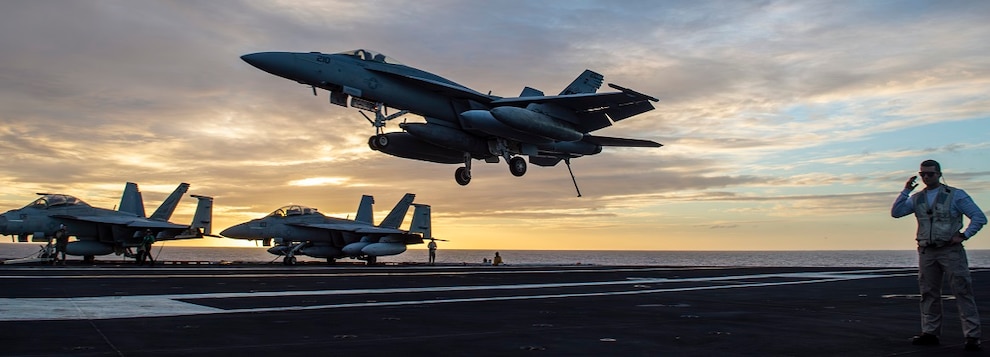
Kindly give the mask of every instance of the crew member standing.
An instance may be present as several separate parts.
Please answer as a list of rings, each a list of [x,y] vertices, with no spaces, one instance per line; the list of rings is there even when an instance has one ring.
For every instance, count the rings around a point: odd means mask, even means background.
[[[60,224],[59,229],[55,232],[56,244],[56,249],[55,258],[53,261],[53,265],[59,261],[61,261],[62,266],[66,264],[66,249],[68,241],[68,235],[67,228],[64,224]]]
[[[429,254],[429,263],[430,265],[434,265],[436,256],[437,245],[435,242],[435,240],[431,239],[430,243],[428,244]]]
[[[891,214],[895,219],[914,213],[918,223],[916,238],[919,252],[919,279],[922,334],[911,338],[914,345],[938,345],[941,331],[942,315],[942,283],[944,274],[948,275],[951,288],[956,300],[966,341],[965,350],[980,351],[981,326],[972,286],[972,281],[968,265],[967,255],[962,243],[977,233],[987,222],[986,216],[965,191],[941,183],[942,174],[940,164],[932,159],[921,162],[919,174],[925,185],[924,190],[909,196],[916,186],[917,175],[908,179],[903,190],[892,205]],[[963,232],[963,214],[970,219],[969,224]]]
[[[142,240],[140,248],[138,265],[143,265],[147,259],[152,266],[154,264],[154,260],[151,254],[152,245],[155,243],[155,237],[151,230],[147,229],[145,235]]]

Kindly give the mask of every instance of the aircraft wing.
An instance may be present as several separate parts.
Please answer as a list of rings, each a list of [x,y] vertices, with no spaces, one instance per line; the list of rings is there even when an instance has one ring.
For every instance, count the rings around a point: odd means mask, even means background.
[[[372,68],[368,67],[367,70],[387,75],[406,81],[415,83],[426,89],[446,96],[474,100],[483,103],[490,103],[495,97],[489,96],[459,85],[447,83],[415,75],[401,71],[391,67],[378,67]]]
[[[611,125],[613,121],[618,121],[655,109],[650,102],[659,102],[657,98],[609,83],[610,87],[620,90],[620,92],[596,93],[587,93],[553,96],[541,96],[506,98],[498,99],[491,102],[490,106],[506,106],[525,107],[532,103],[552,105],[575,113],[577,117],[576,128],[586,133],[606,127]]]
[[[306,224],[290,224],[294,226],[312,228],[323,229],[333,231],[349,232],[367,234],[397,234],[408,233],[402,230],[389,228],[382,228],[366,224],[344,223],[308,223]]]
[[[168,222],[140,219],[133,217],[107,216],[82,216],[60,215],[55,215],[54,218],[93,223],[98,223],[125,226],[131,228],[171,229],[188,229],[188,225],[173,224]]]
[[[647,140],[623,138],[599,136],[585,135],[583,140],[595,144],[602,146],[627,147],[660,147],[664,145],[653,141]]]

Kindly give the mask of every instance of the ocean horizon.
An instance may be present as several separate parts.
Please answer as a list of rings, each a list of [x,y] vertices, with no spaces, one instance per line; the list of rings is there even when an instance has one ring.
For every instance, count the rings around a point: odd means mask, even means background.
[[[582,250],[498,250],[506,265],[594,265],[635,266],[786,267],[917,267],[917,252],[913,250],[820,250],[798,251],[604,251]],[[264,247],[197,247],[156,245],[152,252],[157,260],[178,261],[268,263],[281,261],[281,257],[269,254]],[[497,250],[469,249],[440,249],[437,253],[437,264],[482,264],[484,259],[491,260]],[[42,244],[36,243],[0,243],[0,260],[5,260],[35,256]],[[425,263],[429,257],[426,249],[416,249],[394,256],[379,257],[379,262],[392,263]],[[970,266],[974,268],[990,267],[990,250],[967,250]],[[123,256],[108,255],[95,257],[99,261],[131,261]],[[318,262],[326,260],[298,255],[299,262]],[[346,263],[360,261],[345,258],[338,261]],[[70,257],[69,260],[81,260],[81,257]]]

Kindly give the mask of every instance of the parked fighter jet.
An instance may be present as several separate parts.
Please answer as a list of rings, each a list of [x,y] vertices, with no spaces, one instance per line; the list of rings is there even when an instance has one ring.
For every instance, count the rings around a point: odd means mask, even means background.
[[[407,66],[376,52],[360,49],[336,54],[276,52],[253,53],[240,57],[246,62],[269,73],[311,86],[315,96],[317,87],[330,91],[330,103],[346,107],[350,96],[350,106],[376,114],[374,121],[365,115],[376,129],[376,135],[368,139],[371,148],[397,157],[449,164],[465,164],[455,171],[455,180],[461,185],[467,185],[471,179],[471,158],[496,164],[501,156],[508,164],[511,173],[517,177],[525,174],[527,166],[521,155],[528,156],[530,163],[540,166],[554,166],[564,160],[580,198],[580,192],[570,166],[570,159],[600,153],[603,146],[658,147],[663,146],[655,141],[597,136],[588,133],[610,126],[615,122],[655,109],[649,101],[658,102],[656,98],[612,84],[608,85],[619,92],[597,93],[605,77],[587,69],[557,96],[545,96],[542,91],[527,86],[518,97],[506,98],[483,94],[431,73]],[[383,133],[385,123],[407,113],[412,113],[425,117],[426,123],[400,123],[403,132]],[[403,110],[387,116],[386,106]]]
[[[272,254],[282,256],[284,265],[295,265],[297,254],[327,259],[332,265],[338,258],[347,257],[364,260],[370,265],[375,263],[378,256],[396,255],[404,252],[408,244],[420,244],[424,239],[431,239],[430,206],[412,203],[415,194],[406,194],[378,226],[374,225],[372,206],[374,202],[373,196],[363,195],[354,220],[327,217],[314,208],[297,205],[284,206],[264,217],[230,227],[220,232],[223,237],[250,240],[262,240],[265,246],[270,246],[273,239],[277,245],[267,250]],[[412,222],[408,231],[399,229],[410,205],[415,206]]]
[[[92,262],[96,255],[123,254],[130,256],[130,249],[139,245],[146,230],[151,230],[156,236],[156,240],[169,240],[201,238],[211,233],[212,197],[193,195],[199,202],[191,224],[185,225],[168,222],[183,194],[188,190],[189,184],[182,182],[150,217],[145,217],[142,196],[136,184],[127,182],[118,210],[112,210],[94,207],[73,196],[63,194],[37,193],[43,197],[22,208],[8,211],[0,215],[0,235],[15,235],[18,241],[27,242],[29,234],[34,242],[48,242],[62,225],[66,226],[69,236],[75,236],[77,240],[67,243],[66,254],[84,257],[85,261]]]

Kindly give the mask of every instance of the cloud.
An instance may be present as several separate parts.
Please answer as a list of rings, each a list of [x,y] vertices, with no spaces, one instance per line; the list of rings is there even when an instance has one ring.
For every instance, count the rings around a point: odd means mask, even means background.
[[[729,1],[673,2],[631,1],[618,6],[608,2],[455,2],[344,1],[292,2],[219,1],[209,2],[104,1],[97,3],[14,2],[0,6],[0,85],[0,152],[5,153],[0,180],[7,188],[0,198],[4,207],[21,207],[39,190],[59,190],[111,208],[125,180],[147,187],[172,187],[179,182],[191,182],[191,193],[216,196],[218,226],[253,217],[288,203],[307,204],[332,214],[352,214],[362,194],[375,194],[383,212],[405,192],[418,193],[417,201],[433,204],[438,230],[464,223],[534,228],[568,235],[578,228],[667,227],[677,220],[737,232],[764,218],[884,211],[891,195],[922,158],[936,157],[955,171],[951,179],[981,201],[990,199],[985,165],[990,61],[985,44],[990,28],[983,25],[990,5],[982,3],[741,2]],[[325,91],[313,98],[310,88],[259,71],[239,59],[242,54],[263,51],[344,51],[365,46],[483,92],[512,97],[527,85],[555,94],[586,68],[603,73],[607,81],[661,98],[655,110],[618,123],[595,134],[660,141],[662,149],[607,148],[600,154],[571,161],[583,197],[579,199],[565,167],[531,167],[523,178],[511,177],[505,165],[475,162],[473,183],[464,188],[453,182],[453,166],[398,159],[367,149],[367,139],[374,131],[355,109],[329,105]]]

